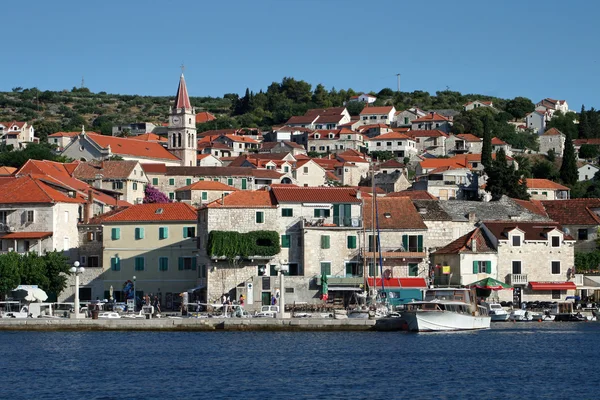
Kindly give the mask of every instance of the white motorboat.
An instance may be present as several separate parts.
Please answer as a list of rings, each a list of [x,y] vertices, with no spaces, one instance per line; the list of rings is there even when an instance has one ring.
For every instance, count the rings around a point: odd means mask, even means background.
[[[116,312],[101,312],[103,313],[99,313],[98,318],[101,319],[119,319],[122,317]]]
[[[489,329],[491,320],[487,308],[476,304],[475,289],[455,288],[438,288],[425,290],[425,300],[406,304],[406,311],[401,313],[401,318],[406,321],[408,330],[417,332],[446,331]]]
[[[509,319],[509,315],[510,315],[500,304],[496,303],[485,303],[486,306],[492,322],[506,321]]]

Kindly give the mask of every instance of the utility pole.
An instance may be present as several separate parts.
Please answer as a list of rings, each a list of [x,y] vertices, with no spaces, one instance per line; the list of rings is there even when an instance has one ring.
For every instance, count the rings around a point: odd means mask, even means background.
[[[83,89],[85,87],[84,76],[82,76],[81,83],[81,89]]]
[[[397,78],[397,91],[400,92],[400,80],[401,74],[399,73],[396,74]]]

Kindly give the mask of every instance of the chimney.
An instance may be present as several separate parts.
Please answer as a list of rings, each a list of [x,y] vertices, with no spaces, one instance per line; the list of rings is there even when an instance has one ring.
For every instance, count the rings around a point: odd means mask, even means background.
[[[101,188],[102,187],[102,183],[103,175],[101,174],[96,174],[95,177],[94,184],[93,186],[97,188]]]
[[[430,115],[433,116],[434,116],[435,112],[434,111],[430,111]]]
[[[475,238],[473,236],[471,239],[471,248],[473,252],[477,252],[477,243]]]
[[[470,224],[475,224],[477,221],[476,213],[472,211],[468,213],[468,220]]]
[[[90,222],[89,221],[91,216],[94,198],[92,189],[88,189],[88,196],[87,200],[84,204],[83,222],[86,224]]]

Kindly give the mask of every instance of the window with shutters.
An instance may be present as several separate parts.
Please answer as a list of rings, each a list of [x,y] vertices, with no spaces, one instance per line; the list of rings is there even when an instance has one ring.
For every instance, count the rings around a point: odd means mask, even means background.
[[[513,235],[512,238],[512,246],[516,247],[520,247],[521,245],[521,236],[517,235]]]
[[[321,271],[321,275],[330,276],[331,274],[331,262],[321,262],[320,265]]]
[[[169,261],[168,257],[159,257],[159,271],[168,271],[168,261]]]
[[[402,247],[405,252],[424,252],[423,245],[423,235],[402,235]]]
[[[155,186],[159,184],[159,182],[158,178],[152,178],[152,184]]]
[[[560,274],[560,261],[552,261],[551,264],[552,274]]]
[[[183,227],[183,238],[194,238],[195,236],[195,231],[196,227]]]
[[[581,228],[583,229],[578,229],[578,240],[588,240],[588,229],[586,228]]]
[[[227,181],[227,185],[232,186],[233,186],[233,178],[228,178]]]
[[[418,276],[419,271],[418,264],[419,263],[409,263],[408,266],[409,277],[414,277]]]
[[[132,185],[132,187],[134,191],[138,189],[138,186],[136,182],[135,181]]]
[[[190,178],[186,178],[186,185],[191,185],[192,181],[192,179]]]
[[[135,229],[135,238],[136,240],[140,240],[144,238],[144,228],[138,227],[137,227]]]
[[[376,272],[376,267],[374,263],[373,262],[369,262],[368,265],[368,275],[372,277],[377,275]]]
[[[473,261],[473,273],[476,274],[481,273],[485,273],[490,274],[491,272],[491,261]]]
[[[169,198],[170,200],[174,200],[175,198],[175,193],[173,192],[169,192]]]
[[[168,237],[168,227],[159,227],[159,238],[160,240],[167,239]]]
[[[293,209],[289,208],[282,208],[282,217],[293,217]]]
[[[353,235],[347,237],[347,248],[349,249],[353,249],[357,248],[357,237]]]
[[[346,276],[347,277],[362,277],[362,266],[357,262],[346,262],[345,266]]]
[[[260,224],[264,223],[264,212],[262,211],[257,211],[256,214],[256,223],[260,223]]]
[[[145,260],[144,257],[136,257],[135,260],[135,270],[138,271],[144,271],[145,264]]]
[[[290,235],[281,235],[281,247],[284,248],[290,248],[290,241],[291,243]]]
[[[117,257],[112,257],[111,260],[111,270],[114,271],[120,271],[120,259]]]
[[[378,251],[379,249],[379,244],[376,235],[369,235],[368,238],[368,250],[369,252]]]
[[[179,262],[178,269],[181,270],[195,270],[197,269],[196,264],[196,257],[179,257]]]
[[[201,193],[201,199],[205,201],[205,199],[206,201],[208,197],[208,193],[204,191],[202,192]]]
[[[330,247],[330,236],[328,235],[322,235],[321,238],[321,248],[324,249],[329,249]]]
[[[331,214],[330,209],[314,209],[314,217],[317,218],[326,218],[330,217]]]
[[[111,231],[111,239],[114,240],[119,240],[120,238],[120,228],[112,228]]]
[[[175,184],[175,180],[174,178],[170,178],[169,180],[169,184],[170,186],[174,186]]]

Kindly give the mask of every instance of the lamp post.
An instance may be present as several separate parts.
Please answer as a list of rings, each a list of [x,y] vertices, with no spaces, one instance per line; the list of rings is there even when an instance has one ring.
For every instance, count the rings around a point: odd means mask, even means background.
[[[84,267],[80,267],[79,261],[75,261],[73,265],[74,266],[70,268],[70,272],[75,275],[75,291],[74,306],[75,310],[74,311],[74,315],[75,319],[80,318],[79,309],[79,276],[85,271]]]
[[[133,299],[133,312],[137,311],[136,310],[136,277],[134,274],[133,279],[134,288]]]
[[[286,265],[287,260],[283,260],[283,264],[280,260],[280,264],[275,268],[279,273],[280,282],[280,286],[279,307],[278,318],[283,319],[284,317],[284,311],[285,306],[284,293],[285,292],[284,285],[284,274],[290,266]]]

